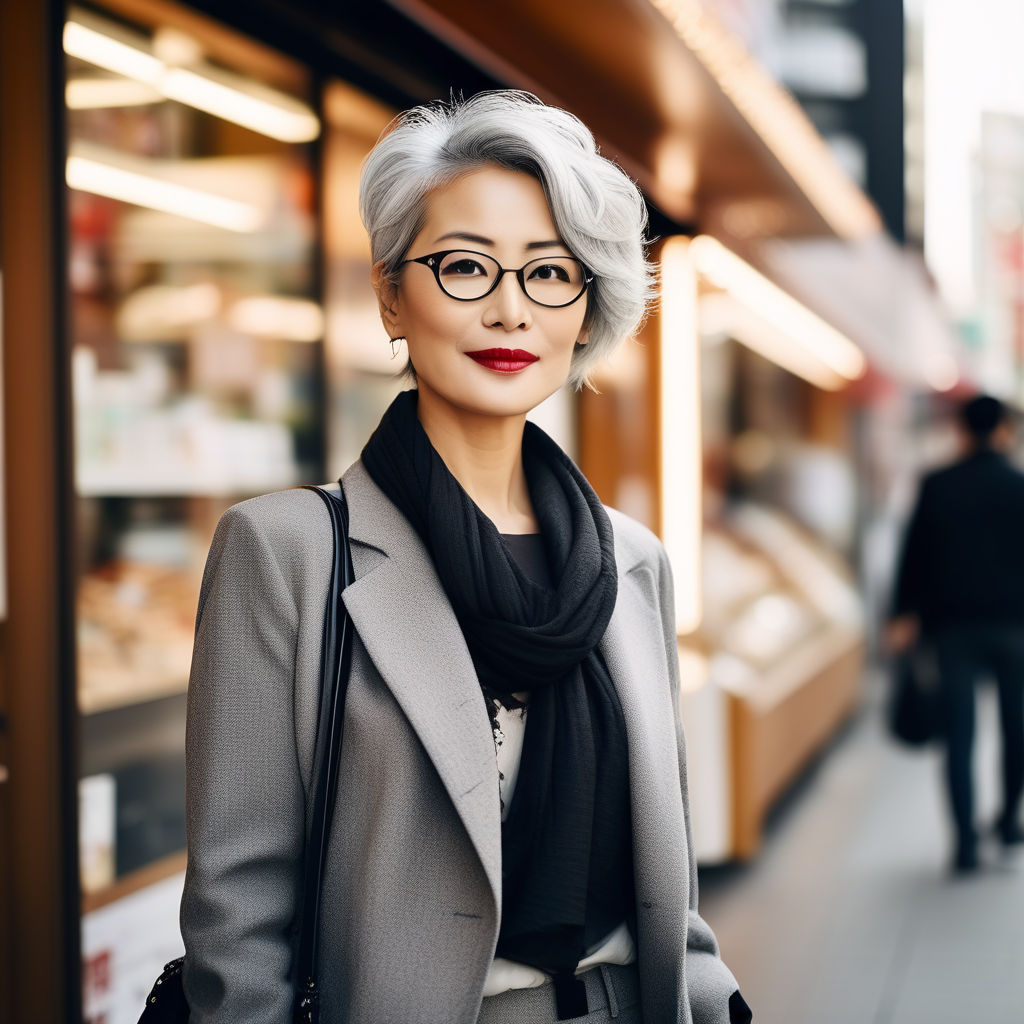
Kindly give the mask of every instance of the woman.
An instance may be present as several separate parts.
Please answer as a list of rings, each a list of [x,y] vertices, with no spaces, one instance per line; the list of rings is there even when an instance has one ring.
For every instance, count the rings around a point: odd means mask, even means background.
[[[670,569],[663,548],[647,529],[602,505],[578,469],[525,415],[568,381],[579,388],[589,368],[636,326],[651,290],[642,245],[644,204],[629,178],[597,153],[590,132],[574,118],[523,93],[496,92],[410,111],[381,139],[365,163],[360,195],[382,320],[392,339],[405,338],[416,388],[397,397],[344,481],[356,578],[343,596],[358,635],[349,683],[340,779],[322,897],[319,975],[326,1024],[496,1024],[566,1020],[717,1024],[750,1017],[696,905],[696,873],[690,840]],[[321,632],[331,539],[328,515],[317,495],[297,488],[242,501],[224,513],[213,540],[200,595],[188,711],[188,868],[181,915],[187,954],[184,982],[194,1021],[248,1024],[289,1021],[306,796],[310,792]]]

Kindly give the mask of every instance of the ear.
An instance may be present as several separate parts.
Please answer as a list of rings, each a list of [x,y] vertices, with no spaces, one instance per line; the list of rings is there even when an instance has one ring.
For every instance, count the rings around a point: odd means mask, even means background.
[[[402,336],[403,332],[400,325],[398,289],[394,282],[385,275],[383,263],[378,262],[371,268],[371,283],[377,297],[380,315],[384,326],[390,337]]]

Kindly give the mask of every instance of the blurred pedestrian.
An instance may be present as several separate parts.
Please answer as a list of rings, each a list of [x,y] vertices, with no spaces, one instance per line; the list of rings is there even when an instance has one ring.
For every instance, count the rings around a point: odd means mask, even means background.
[[[978,829],[975,819],[972,770],[975,684],[983,676],[993,676],[998,689],[1002,742],[1002,807],[993,828],[1005,847],[1015,846],[1024,840],[1018,814],[1024,782],[1024,476],[1006,457],[1014,442],[1014,426],[1009,410],[996,398],[982,394],[965,402],[959,411],[965,450],[957,463],[930,473],[923,480],[903,545],[894,592],[894,617],[886,630],[886,645],[892,653],[905,652],[917,641],[932,645],[939,669],[947,789],[955,833],[954,872],[971,872],[978,867]]]
[[[671,572],[665,550],[650,530],[603,505],[576,465],[526,414],[563,386],[581,387],[589,370],[635,328],[651,291],[643,248],[644,204],[633,182],[599,152],[579,120],[526,94],[500,91],[407,111],[382,138],[364,164],[360,203],[374,258],[372,277],[387,333],[406,342],[416,387],[397,396],[342,483],[348,501],[355,580],[343,596],[356,628],[336,805],[320,918],[320,998],[324,1024],[537,1024],[570,1019],[599,1024],[730,1024],[752,1018],[699,912],[686,780]],[[188,865],[182,909],[185,990],[195,1023],[276,1024],[290,1018],[292,952],[315,711],[312,703],[332,536],[320,498],[295,488],[253,498],[230,508],[218,524],[203,581],[188,706]]]

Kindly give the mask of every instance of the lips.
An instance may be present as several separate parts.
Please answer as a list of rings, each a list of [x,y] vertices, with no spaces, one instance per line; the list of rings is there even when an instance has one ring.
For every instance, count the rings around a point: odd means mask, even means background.
[[[517,349],[513,350],[498,348],[476,351],[466,353],[470,358],[486,368],[495,372],[508,374],[517,373],[536,361],[539,357],[529,352]]]

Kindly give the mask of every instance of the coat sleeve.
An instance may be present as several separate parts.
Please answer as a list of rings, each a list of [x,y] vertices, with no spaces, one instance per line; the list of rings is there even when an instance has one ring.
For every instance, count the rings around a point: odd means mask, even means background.
[[[298,619],[295,602],[268,543],[240,503],[223,513],[214,535],[202,580],[187,698],[186,751],[188,860],[180,918],[186,954],[183,982],[193,1024],[290,1024],[293,991],[292,936],[299,899],[304,839],[304,794],[298,765],[293,718],[293,680]]]
[[[688,789],[685,741],[681,713],[681,685],[676,634],[674,588],[671,566],[665,548],[659,543],[658,578],[662,627],[672,691],[679,757],[679,773],[685,816],[689,878],[689,902],[685,974],[693,1024],[745,1024],[753,1018],[739,991],[736,979],[720,957],[718,943],[712,930],[698,912],[698,876],[693,842]]]

